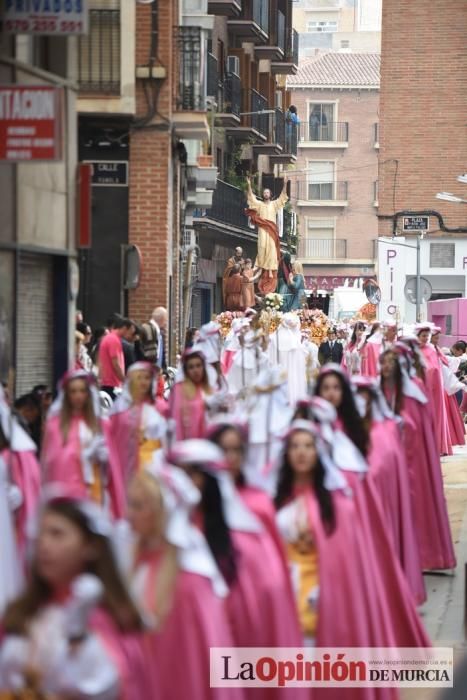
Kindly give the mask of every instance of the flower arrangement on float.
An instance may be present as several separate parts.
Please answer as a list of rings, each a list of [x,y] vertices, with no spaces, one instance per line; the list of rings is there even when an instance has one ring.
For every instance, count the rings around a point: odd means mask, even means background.
[[[224,311],[216,316],[216,321],[220,326],[220,332],[221,336],[225,338],[231,330],[232,323],[235,318],[243,317],[245,316],[244,312],[238,311]]]
[[[283,303],[283,295],[277,293],[271,292],[266,295],[263,300],[263,308],[266,310],[277,311],[277,312],[281,310]]]
[[[300,318],[302,330],[308,330],[310,334],[310,339],[317,344],[321,344],[327,336],[328,331],[330,327],[330,321],[321,309],[301,309],[297,312]]]

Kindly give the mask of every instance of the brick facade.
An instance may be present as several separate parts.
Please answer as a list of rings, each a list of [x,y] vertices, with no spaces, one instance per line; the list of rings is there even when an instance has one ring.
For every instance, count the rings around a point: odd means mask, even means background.
[[[448,227],[467,227],[465,205],[440,201],[434,197],[438,191],[449,191],[465,198],[467,194],[466,186],[456,181],[456,177],[466,170],[467,137],[465,127],[467,89],[466,85],[467,65],[466,38],[467,14],[465,0],[433,0],[428,4],[423,0],[393,0],[383,3],[382,38],[379,200],[379,213],[392,215],[396,210],[438,210]],[[380,235],[390,233],[392,222],[381,220],[379,226]],[[433,217],[431,231],[438,228]]]
[[[375,207],[374,184],[378,177],[378,152],[375,147],[374,126],[378,121],[378,111],[379,95],[377,90],[332,90],[292,89],[292,103],[296,106],[302,125],[307,126],[309,113],[308,103],[335,102],[334,119],[338,122],[348,122],[348,147],[299,147],[296,175],[291,170],[292,190],[292,200],[299,217],[299,233],[301,241],[307,236],[307,217],[327,219],[335,218],[335,238],[346,240],[346,264],[336,260],[333,265],[322,265],[318,258],[311,264],[304,262],[307,274],[320,275],[355,275],[364,274],[361,268],[371,266],[374,256],[374,240],[378,234],[377,208]],[[303,199],[307,180],[307,163],[311,160],[333,161],[335,165],[335,180],[347,182],[347,207],[326,206],[297,206],[298,198]]]
[[[172,344],[172,356],[177,350],[178,308],[175,303],[170,309],[170,299],[177,300],[178,268],[178,250],[180,223],[179,170],[178,158],[173,157],[173,138],[171,132],[164,124],[164,119],[170,119],[174,106],[178,73],[176,28],[179,21],[177,0],[160,0],[158,4],[158,40],[156,65],[162,65],[166,70],[166,79],[144,84],[142,80],[136,80],[136,102],[137,106],[136,123],[148,114],[147,91],[151,91],[157,102],[157,114],[142,128],[133,129],[130,137],[129,196],[129,243],[139,246],[142,256],[142,274],[140,287],[129,292],[129,315],[138,321],[146,320],[157,305],[165,306],[171,312]],[[148,66],[150,59],[151,27],[151,15],[152,5],[137,5],[136,22],[136,66]]]

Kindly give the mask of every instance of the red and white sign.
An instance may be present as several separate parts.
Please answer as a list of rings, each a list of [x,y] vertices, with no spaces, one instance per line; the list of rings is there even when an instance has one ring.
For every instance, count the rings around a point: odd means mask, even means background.
[[[6,0],[5,5],[3,27],[5,32],[14,34],[25,33],[40,35],[78,35],[88,33],[88,0]]]
[[[0,87],[0,161],[16,162],[31,161],[52,161],[61,159],[62,143],[62,89],[43,85],[5,85]]]

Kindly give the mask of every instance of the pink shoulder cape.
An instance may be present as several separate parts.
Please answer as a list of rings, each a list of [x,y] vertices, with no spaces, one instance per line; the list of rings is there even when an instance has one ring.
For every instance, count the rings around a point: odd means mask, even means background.
[[[18,510],[15,512],[17,536],[20,552],[24,553],[26,542],[26,526],[28,521],[35,513],[39,499],[41,486],[41,470],[35,452],[31,451],[13,451],[9,449],[4,449],[1,454],[9,470],[9,474],[12,481],[20,490],[22,495],[22,503]]]

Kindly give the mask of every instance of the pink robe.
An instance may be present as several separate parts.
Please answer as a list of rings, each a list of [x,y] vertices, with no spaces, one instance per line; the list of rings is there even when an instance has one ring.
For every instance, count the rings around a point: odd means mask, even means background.
[[[387,419],[382,421],[373,421],[370,432],[371,446],[368,461],[370,466],[369,477],[373,481],[379,496],[391,540],[416,603],[421,605],[427,598],[422,573],[419,551],[412,510],[409,475],[400,429],[394,420]]]
[[[421,565],[424,570],[449,569],[456,567],[456,562],[444,492],[440,461],[434,435],[432,418],[429,405],[421,403],[413,398],[404,396],[402,414],[404,421],[404,441],[410,480],[410,489],[416,534],[419,542]]]
[[[444,394],[450,439],[451,445],[465,445],[465,427],[455,394],[449,395],[445,389]],[[438,358],[441,364],[449,367],[449,361],[440,351],[438,354]]]
[[[425,371],[426,377],[425,382],[427,393],[432,405],[431,408],[435,417],[434,425],[437,448],[440,455],[452,455],[452,446],[449,437],[448,422],[444,394],[444,389],[442,375],[437,353],[433,346],[429,345],[423,345],[421,349],[427,365]]]
[[[376,378],[379,376],[379,358],[382,351],[382,347],[381,344],[367,342],[364,347],[362,355],[362,367],[361,374],[364,376]]]
[[[171,392],[169,401],[170,405],[170,415],[175,421],[175,436],[176,440],[182,440],[194,438],[201,438],[205,436],[205,408],[203,394],[201,388],[197,389],[194,399],[187,399],[183,394],[183,382],[179,382],[174,385]]]
[[[108,654],[118,668],[122,690],[119,700],[139,700],[160,697],[158,680],[152,657],[152,650],[148,633],[122,633],[107,612],[101,608],[97,608],[91,613],[90,626],[104,646]]]
[[[16,529],[18,546],[20,552],[24,553],[26,542],[26,526],[31,517],[35,513],[40,496],[41,482],[41,470],[35,452],[31,451],[13,451],[10,449],[4,449],[0,454],[7,465],[11,481],[18,487],[22,495],[22,504],[15,512]]]
[[[243,690],[235,688],[229,689],[209,688],[209,671],[210,647],[229,647],[234,645],[225,610],[225,601],[215,595],[209,578],[191,572],[179,571],[176,582],[172,609],[165,620],[161,629],[151,635],[152,659],[158,679],[158,692],[153,699],[176,700],[187,698],[194,700],[245,700]],[[161,561],[160,553],[155,551],[142,557],[139,562],[149,565],[148,587],[155,580]],[[146,700],[150,696],[140,696],[139,700]],[[177,672],[176,659],[181,663]]]
[[[332,491],[332,499],[336,524],[332,534],[327,533],[322,522],[318,500],[310,488],[304,494],[309,515],[310,526],[317,552],[319,575],[318,617],[315,643],[317,647],[378,647],[397,646],[392,630],[383,623],[377,586],[378,572],[373,558],[368,556],[368,535],[360,525],[355,500],[339,491]],[[313,700],[394,700],[399,697],[397,690],[392,688],[310,688],[308,697]],[[389,609],[385,615],[391,615]]]
[[[44,483],[62,483],[71,488],[77,497],[89,498],[89,485],[84,481],[79,430],[80,418],[74,417],[71,423],[68,440],[64,443],[60,425],[60,415],[55,415],[47,418],[41,458],[44,474]],[[100,424],[109,454],[109,460],[107,464],[107,490],[110,500],[111,511],[114,517],[119,518],[124,516],[125,508],[125,491],[122,477],[118,467],[118,462],[110,433],[110,424],[108,420],[101,420]]]
[[[231,530],[234,546],[237,553],[237,580],[233,583],[227,601],[227,609],[232,629],[235,646],[282,647],[301,647],[303,643],[303,636],[301,632],[285,554],[274,520],[274,511],[271,501],[265,493],[253,488],[246,487],[240,489],[239,493],[246,504],[262,523],[264,530],[258,533]],[[247,693],[247,697],[269,700],[295,698],[296,689],[277,689],[272,688],[263,690],[253,689]]]

